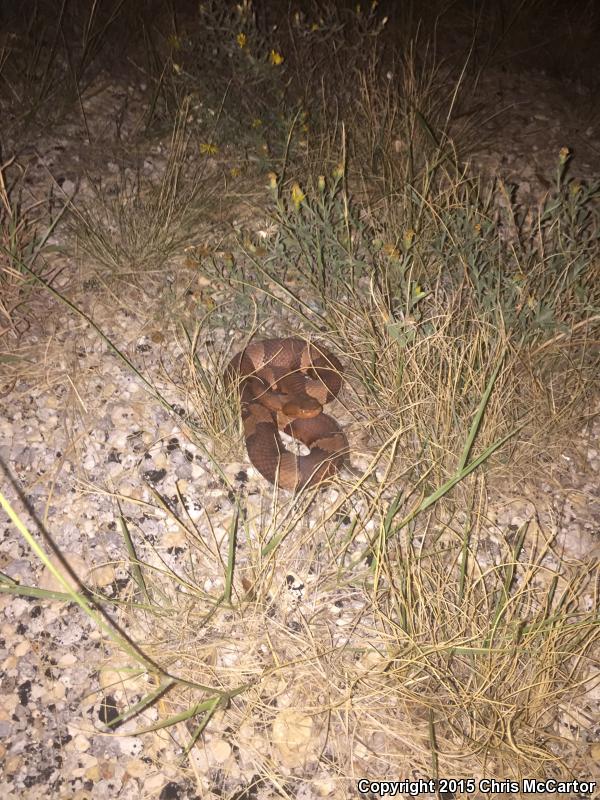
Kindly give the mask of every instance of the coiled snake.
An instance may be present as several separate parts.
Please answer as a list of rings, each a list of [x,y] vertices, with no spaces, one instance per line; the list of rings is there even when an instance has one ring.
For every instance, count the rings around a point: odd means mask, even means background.
[[[336,421],[322,412],[322,407],[336,397],[342,385],[342,368],[338,359],[320,345],[312,344],[296,338],[276,338],[253,342],[231,359],[225,371],[225,377],[228,384],[239,381],[241,408],[245,439],[249,459],[265,479],[286,489],[297,490],[320,483],[333,476],[341,467],[348,453],[348,441]],[[295,455],[285,448],[279,434],[280,429],[311,449],[308,455]]]

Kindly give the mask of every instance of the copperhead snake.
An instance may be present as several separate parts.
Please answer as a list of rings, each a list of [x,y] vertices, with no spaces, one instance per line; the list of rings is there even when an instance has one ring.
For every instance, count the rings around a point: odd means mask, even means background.
[[[296,491],[319,483],[333,476],[341,467],[348,453],[348,441],[335,419],[323,413],[322,407],[336,397],[342,385],[342,367],[337,358],[320,345],[311,344],[297,338],[275,338],[251,343],[231,359],[225,371],[226,383],[239,382],[242,418],[247,452],[250,461],[266,480],[286,489]],[[306,455],[296,455],[286,449],[279,434],[280,430],[307,446],[311,451]]]

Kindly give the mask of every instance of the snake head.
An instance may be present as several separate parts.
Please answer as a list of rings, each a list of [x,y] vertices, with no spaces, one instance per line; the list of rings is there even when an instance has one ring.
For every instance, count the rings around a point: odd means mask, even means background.
[[[305,418],[310,418],[315,417],[322,413],[323,408],[320,402],[314,398],[307,395],[287,401],[282,408],[283,414],[292,419]]]

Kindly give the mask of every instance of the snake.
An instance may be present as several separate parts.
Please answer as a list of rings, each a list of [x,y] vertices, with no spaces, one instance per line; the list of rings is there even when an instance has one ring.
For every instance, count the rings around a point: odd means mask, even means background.
[[[346,459],[349,449],[347,438],[336,420],[323,412],[323,407],[338,395],[343,381],[342,365],[336,357],[321,345],[290,337],[252,341],[232,358],[224,371],[227,385],[233,382],[239,387],[245,444],[250,462],[268,482],[294,492],[325,482],[337,473]],[[297,455],[286,449],[280,435],[280,430],[305,445],[310,451],[305,455]]]

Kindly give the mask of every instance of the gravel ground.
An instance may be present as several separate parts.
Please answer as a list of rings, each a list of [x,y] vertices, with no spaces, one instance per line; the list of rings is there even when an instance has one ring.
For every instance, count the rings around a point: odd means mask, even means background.
[[[192,520],[209,507],[214,527],[225,529],[235,507],[205,451],[188,440],[184,431],[146,391],[90,327],[50,302],[37,324],[21,338],[21,354],[30,359],[30,368],[1,399],[0,456],[15,480],[1,485],[33,531],[47,530],[81,579],[115,597],[128,586],[128,572],[122,567],[123,545],[112,491],[139,501],[137,508],[129,507],[131,523],[144,533],[148,559],[157,543],[165,566],[175,571],[186,569],[186,538],[168,516],[148,513],[152,486],[176,503],[178,482]],[[223,730],[214,724],[191,770],[184,775],[176,763],[181,744],[174,735],[111,736],[104,723],[111,715],[105,692],[117,703],[142,695],[148,686],[119,686],[118,659],[104,637],[73,605],[0,594],[0,795],[6,800],[33,798],[169,798],[215,797],[268,798],[280,795],[266,785],[244,793],[244,754],[232,752]],[[497,69],[482,80],[472,101],[483,104],[479,147],[473,157],[475,167],[518,184],[518,196],[527,201],[542,195],[555,168],[559,148],[569,146],[577,153],[573,171],[587,177],[600,174],[600,119],[593,114],[585,88],[536,73],[511,74]],[[489,497],[489,522],[507,528],[533,519],[554,529],[566,557],[595,560],[600,553],[600,420],[594,422],[575,439],[554,477],[536,488]],[[182,347],[165,335],[163,296],[147,309],[140,309],[132,293],[131,308],[108,309],[97,302],[87,309],[107,336],[149,375],[155,386],[174,402],[183,402],[178,385],[182,361]],[[42,134],[21,152],[34,188],[43,184],[49,169],[68,193],[79,184],[82,167],[108,169],[101,145],[83,146],[79,124],[68,121],[52,137]],[[50,573],[40,567],[11,524],[1,518],[0,571],[22,584],[62,590]],[[600,775],[600,689],[585,708],[565,719],[569,739],[587,741],[589,761]],[[135,94],[135,88],[106,85],[94,95],[86,109],[89,126],[110,128],[110,113],[124,93]],[[225,465],[229,479],[252,493],[261,481],[238,450]],[[335,782],[325,777],[295,784],[298,797],[345,797]],[[158,146],[148,155],[147,170],[155,170],[164,160],[164,147]],[[229,786],[214,788],[218,773],[236,776],[239,795]],[[288,580],[281,604],[296,591],[300,602],[309,602],[295,582]],[[123,735],[137,728],[137,721],[119,729]],[[226,342],[231,331],[216,332]],[[97,664],[107,664],[99,676]]]

